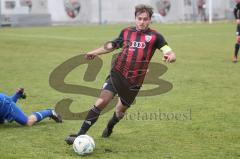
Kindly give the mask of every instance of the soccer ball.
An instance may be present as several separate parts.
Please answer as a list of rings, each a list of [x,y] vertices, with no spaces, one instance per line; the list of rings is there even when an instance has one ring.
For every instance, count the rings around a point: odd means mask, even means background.
[[[79,155],[86,155],[92,153],[95,147],[95,144],[93,139],[91,139],[93,138],[87,135],[81,135],[79,136],[74,140],[73,147],[74,151]]]

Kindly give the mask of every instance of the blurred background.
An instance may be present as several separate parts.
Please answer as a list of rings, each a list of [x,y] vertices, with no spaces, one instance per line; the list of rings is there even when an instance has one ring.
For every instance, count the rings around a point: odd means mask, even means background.
[[[214,21],[230,20],[234,19],[232,11],[235,4],[234,0],[0,0],[0,26],[43,26],[63,24],[90,24],[88,23],[102,24],[117,23],[130,22],[134,21],[134,6],[141,3],[147,4],[151,5],[154,9],[153,21],[159,23],[164,23],[201,22],[203,21],[211,23]]]

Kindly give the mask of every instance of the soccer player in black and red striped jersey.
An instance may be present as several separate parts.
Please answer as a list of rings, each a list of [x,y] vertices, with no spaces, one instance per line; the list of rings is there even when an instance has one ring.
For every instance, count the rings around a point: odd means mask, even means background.
[[[85,56],[86,59],[91,60],[95,57],[99,55],[104,54],[111,52],[116,49],[122,48],[121,52],[118,55],[112,67],[110,74],[106,80],[100,95],[92,109],[90,109],[86,118],[82,125],[80,130],[77,134],[69,135],[65,140],[68,144],[72,144],[77,136],[81,135],[86,133],[89,129],[97,120],[101,112],[107,105],[117,93],[119,97],[118,103],[116,105],[116,109],[112,117],[109,121],[107,125],[102,134],[102,137],[109,137],[111,134],[114,126],[123,118],[126,111],[132,104],[140,89],[144,80],[147,70],[150,61],[156,49],[160,49],[163,53],[163,59],[167,62],[174,62],[176,59],[175,55],[171,48],[168,45],[166,41],[162,35],[156,31],[149,28],[149,25],[151,21],[151,17],[153,13],[153,9],[149,6],[145,5],[139,5],[135,7],[135,21],[136,25],[133,27],[129,27],[122,30],[118,38],[112,41],[108,42],[103,46],[97,49],[87,53]]]
[[[237,61],[238,54],[240,45],[240,0],[236,0],[236,2],[237,2],[235,7],[233,11],[236,21],[237,25],[236,32],[236,42],[234,52],[233,62],[236,63]]]

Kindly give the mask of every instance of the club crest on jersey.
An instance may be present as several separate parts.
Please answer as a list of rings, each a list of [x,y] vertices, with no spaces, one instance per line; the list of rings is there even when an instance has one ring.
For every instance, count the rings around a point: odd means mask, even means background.
[[[150,42],[152,38],[152,36],[148,35],[146,35],[145,38],[146,42]]]

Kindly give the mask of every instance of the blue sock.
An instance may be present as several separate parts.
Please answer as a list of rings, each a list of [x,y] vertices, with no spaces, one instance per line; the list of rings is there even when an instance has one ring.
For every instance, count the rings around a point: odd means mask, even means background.
[[[15,94],[11,96],[12,101],[14,101],[16,103],[19,98],[20,98],[22,94],[20,93],[15,93]]]
[[[47,110],[43,110],[38,112],[34,112],[33,115],[35,115],[37,118],[37,122],[41,121],[42,120],[47,117],[49,117],[53,115],[52,110],[53,109],[45,109]]]

